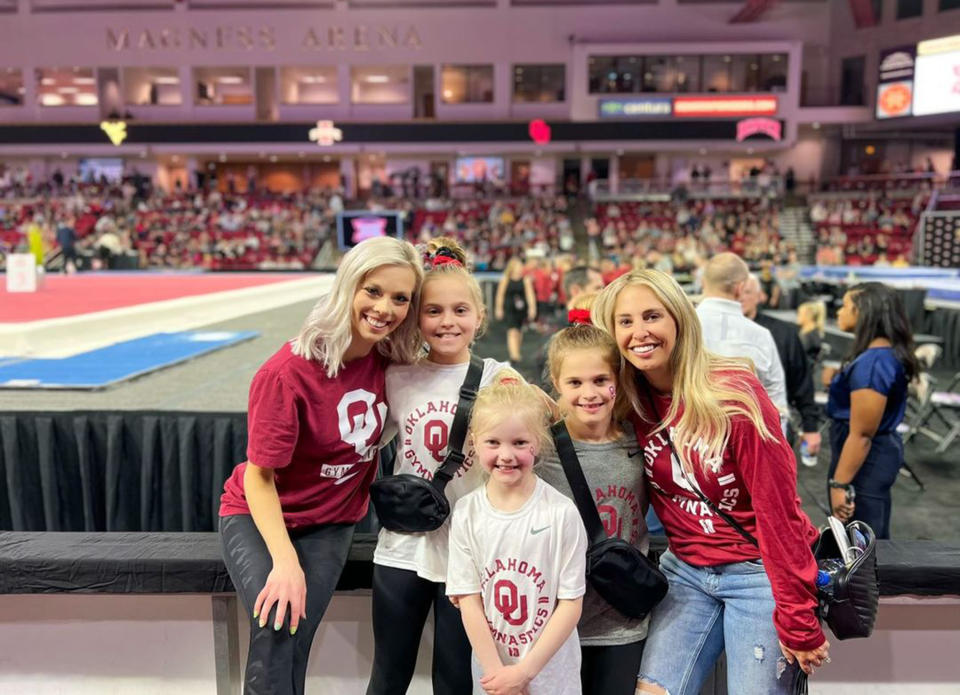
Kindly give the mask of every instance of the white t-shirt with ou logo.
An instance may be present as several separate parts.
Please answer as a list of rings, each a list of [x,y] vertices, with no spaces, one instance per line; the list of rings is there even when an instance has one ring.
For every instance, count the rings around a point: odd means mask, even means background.
[[[513,664],[521,661],[542,633],[560,599],[570,600],[580,598],[587,591],[585,578],[587,538],[582,521],[572,501],[538,478],[534,493],[518,511],[500,512],[490,504],[483,486],[458,501],[452,516],[449,544],[450,549],[446,589],[448,595],[481,594],[486,617],[502,663]],[[529,686],[530,695],[571,695],[581,693],[580,671],[581,657],[578,635],[575,630]]]
[[[459,390],[465,378],[469,364],[441,365],[423,359],[413,365],[391,365],[386,372],[386,396],[389,408],[384,438],[399,434],[394,474],[414,474],[429,480],[446,458],[450,431],[459,399]],[[438,583],[446,581],[449,525],[449,518],[438,530],[424,533],[398,533],[381,529],[374,557],[375,564],[413,571],[423,578]],[[455,477],[444,489],[452,508],[456,501],[479,486],[483,480],[480,465],[474,465],[473,453],[468,439],[463,446],[466,459]],[[510,365],[487,358],[484,363],[480,386],[488,385],[500,370]]]

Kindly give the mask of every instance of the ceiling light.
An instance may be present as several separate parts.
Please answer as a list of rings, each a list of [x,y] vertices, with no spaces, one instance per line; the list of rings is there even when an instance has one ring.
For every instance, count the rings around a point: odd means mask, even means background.
[[[299,78],[299,80],[302,83],[312,84],[317,83],[326,83],[326,78],[321,75],[305,75]]]
[[[216,81],[221,84],[225,84],[236,85],[241,84],[245,81],[242,77],[238,76],[225,75],[216,78]]]
[[[175,85],[179,84],[179,77],[175,76],[158,76],[153,78],[153,83],[159,85]]]
[[[365,81],[369,83],[374,83],[381,84],[389,82],[389,77],[385,75],[369,75],[365,77]]]

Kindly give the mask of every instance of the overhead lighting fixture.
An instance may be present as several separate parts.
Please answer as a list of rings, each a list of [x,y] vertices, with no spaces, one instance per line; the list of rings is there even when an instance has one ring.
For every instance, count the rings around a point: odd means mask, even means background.
[[[242,84],[245,80],[239,76],[224,75],[216,78],[216,81],[221,84],[225,84],[236,85]]]
[[[299,82],[308,84],[325,83],[327,78],[321,75],[304,75],[299,78]]]
[[[389,77],[385,75],[369,75],[365,77],[365,81],[369,83],[375,83],[380,84],[389,82]]]
[[[158,76],[153,78],[153,83],[160,85],[176,85],[180,83],[179,77],[175,76]]]

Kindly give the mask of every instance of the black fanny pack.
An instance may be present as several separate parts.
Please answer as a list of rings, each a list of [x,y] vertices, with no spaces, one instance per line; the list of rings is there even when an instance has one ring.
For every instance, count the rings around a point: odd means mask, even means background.
[[[450,505],[444,491],[447,484],[455,476],[465,459],[462,449],[466,436],[470,415],[483,372],[483,361],[472,354],[467,374],[459,393],[459,401],[448,439],[448,453],[443,463],[435,472],[431,481],[412,474],[399,474],[376,480],[370,487],[371,500],[381,525],[391,531],[408,532],[426,532],[438,529],[450,514]]]
[[[636,619],[644,618],[667,593],[668,585],[666,577],[655,564],[637,548],[620,538],[607,536],[565,424],[561,421],[550,427],[560,461],[589,538],[586,577],[596,591],[606,602],[625,617]]]

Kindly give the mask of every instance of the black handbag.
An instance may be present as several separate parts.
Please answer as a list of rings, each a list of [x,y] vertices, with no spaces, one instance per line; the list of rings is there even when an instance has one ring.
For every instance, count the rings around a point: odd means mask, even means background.
[[[860,521],[852,521],[844,528],[849,537],[855,530],[866,541],[858,557],[851,563],[835,572],[829,593],[819,591],[820,614],[838,640],[869,637],[873,632],[879,605],[879,577],[877,565],[875,533],[869,525]],[[814,555],[817,560],[840,559],[841,553],[833,533],[826,527],[821,529],[821,534],[814,546]]]
[[[560,461],[588,536],[586,577],[597,592],[608,604],[627,618],[639,619],[646,617],[656,604],[662,600],[668,589],[667,579],[655,563],[648,558],[637,548],[620,538],[607,536],[572,442],[564,423],[560,421],[551,426],[551,432]]]
[[[370,489],[371,500],[381,525],[391,531],[406,532],[426,532],[438,529],[450,514],[450,505],[444,491],[447,484],[455,476],[465,459],[462,449],[466,436],[470,416],[482,376],[484,364],[482,359],[472,354],[465,379],[459,393],[459,400],[448,439],[448,452],[442,465],[435,471],[432,480],[427,480],[414,474],[398,474],[380,479],[372,483]]]

